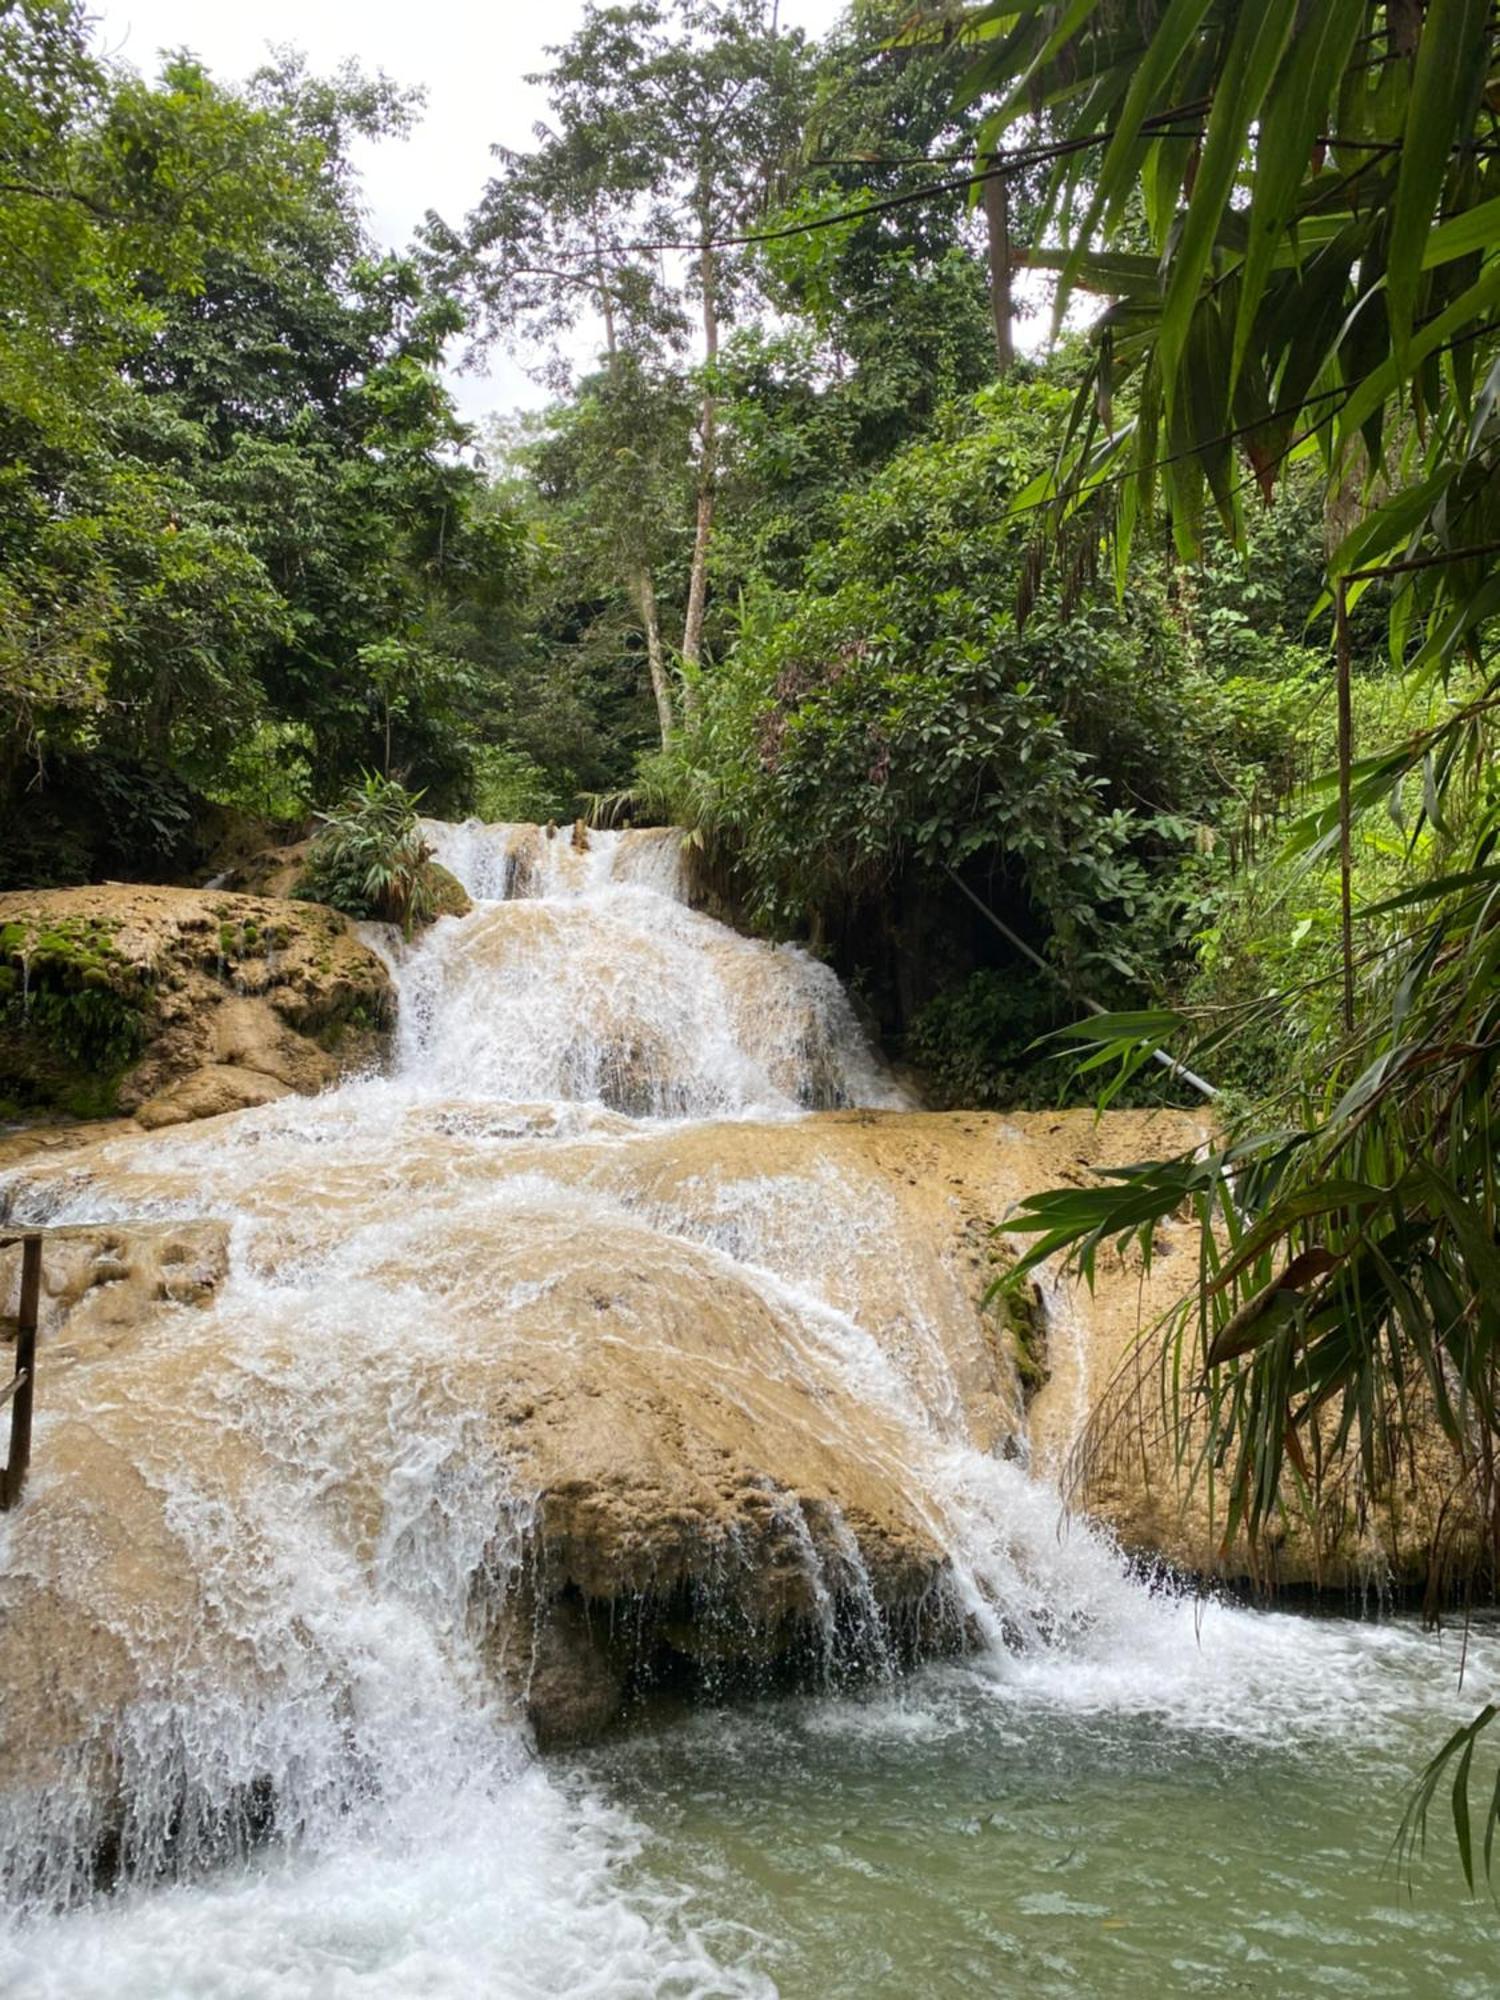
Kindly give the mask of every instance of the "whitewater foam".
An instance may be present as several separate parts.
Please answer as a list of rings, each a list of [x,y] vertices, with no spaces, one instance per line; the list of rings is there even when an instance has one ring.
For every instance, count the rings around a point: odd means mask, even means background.
[[[680,837],[673,834],[428,826],[433,849],[480,903],[407,950],[387,939],[402,1004],[393,1071],[177,1133],[115,1141],[77,1170],[64,1161],[11,1178],[16,1214],[46,1221],[217,1214],[233,1218],[229,1279],[209,1316],[180,1314],[129,1363],[138,1404],[72,1409],[66,1419],[159,1490],[192,1575],[153,1582],[130,1611],[86,1538],[27,1541],[24,1513],[0,1522],[0,1572],[53,1564],[132,1658],[150,1657],[149,1696],[105,1717],[50,1787],[5,1798],[0,1849],[30,1911],[0,1945],[0,1990],[19,1995],[586,1995],[771,1993],[744,1940],[722,1935],[642,1862],[642,1832],[590,1785],[544,1774],[498,1693],[487,1649],[521,1563],[534,1505],[450,1381],[452,1355],[535,1304],[544,1276],[478,1298],[460,1256],[464,1240],[612,1234],[689,1244],[796,1330],[784,1367],[819,1366],[900,1445],[888,1468],[948,1554],[959,1611],[986,1645],[962,1675],[996,1702],[1160,1719],[1165,1727],[1256,1740],[1409,1720],[1412,1634],[1324,1627],[1195,1603],[1132,1577],[1106,1534],[1064,1515],[1052,1486],[966,1440],[963,1391],[936,1326],[964,1306],[951,1275],[896,1239],[894,1209],[830,1164],[671,1186],[636,1168],[669,1120],[793,1121],[806,1109],[901,1104],[832,972],[805,953],[741,938],[687,905]],[[845,1530],[832,1574],[802,1524],[831,1682],[854,1651],[888,1673],[890,1652],[857,1543]],[[941,1675],[878,1701],[829,1705],[823,1727],[941,1731]],[[131,1812],[111,1836],[138,1883],[110,1902],[89,1897],[103,1768],[117,1769]],[[865,1300],[871,1267],[880,1264],[895,1303],[874,1337]],[[64,1476],[52,1465],[44,1406],[35,1491]],[[168,1354],[179,1402],[153,1408],[153,1383]],[[224,1445],[209,1469],[185,1445],[207,1427]],[[37,1914],[37,1895],[83,1902],[65,1919]],[[251,1447],[279,1476],[247,1478],[237,1452]],[[1066,1334],[1070,1301],[1052,1291],[1052,1322]]]

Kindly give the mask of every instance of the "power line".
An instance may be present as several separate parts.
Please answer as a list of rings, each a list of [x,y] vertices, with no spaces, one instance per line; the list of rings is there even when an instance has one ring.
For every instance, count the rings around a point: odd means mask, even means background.
[[[929,183],[921,187],[827,215],[766,230],[714,238],[633,241],[613,246],[612,254],[704,253],[715,250],[747,247],[797,236],[904,207],[939,195],[978,187],[993,179],[1003,179],[1027,167],[1062,158],[1108,143],[1115,135],[1112,128],[1094,134],[986,155],[990,165]],[[1205,100],[1145,119],[1140,129],[1160,137],[1201,138],[1202,122],[1181,130],[1172,129],[1186,119],[1201,119],[1208,106]]]
[[[1005,939],[1045,973],[1067,988],[1062,974],[994,913],[952,867],[944,864],[945,872],[961,892]],[[1162,1047],[1152,1047],[1151,1056],[1175,1077],[1188,1084],[1210,1101],[1220,1095],[1216,1087],[1181,1063]],[[1096,1017],[1107,1018],[1109,1010],[1089,995],[1079,996],[1088,1012]]]

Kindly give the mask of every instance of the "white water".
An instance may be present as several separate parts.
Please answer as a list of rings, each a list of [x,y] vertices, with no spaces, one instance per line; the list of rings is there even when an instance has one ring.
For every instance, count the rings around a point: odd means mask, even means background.
[[[129,1709],[121,1743],[140,1862],[168,1861],[173,1803],[186,1799],[204,1847],[249,1784],[272,1777],[284,1842],[172,1886],[138,1886],[56,1916],[23,1911],[0,1945],[0,1991],[8,1995],[293,1996],[763,1994],[774,1990],[764,1954],[705,1900],[652,1871],[647,1829],[599,1787],[549,1776],[497,1699],[483,1653],[531,1507],[472,1423],[449,1371],[465,1343],[523,1321],[537,1287],[522,1279],[499,1297],[465,1290],[455,1245],[529,1231],[689,1241],[776,1310],[817,1365],[904,1443],[892,1475],[913,1483],[951,1559],[961,1601],[989,1641],[974,1670],[998,1700],[1060,1717],[1147,1718],[1174,1733],[1284,1749],[1356,1729],[1367,1746],[1465,1701],[1430,1689],[1433,1644],[1415,1634],[1207,1609],[1132,1581],[1104,1537],[1061,1521],[1050,1486],[966,1443],[917,1271],[910,1272],[911,1356],[895,1361],[850,1307],[861,1235],[887,1226],[829,1179],[735,1185],[707,1204],[611,1185],[608,1159],[663,1117],[786,1120],[807,1107],[899,1104],[831,974],[804,954],[745,941],[683,906],[675,836],[597,836],[581,853],[561,834],[473,827],[432,829],[440,857],[481,902],[396,963],[403,1012],[395,1072],[194,1132],[120,1145],[107,1181],[40,1175],[17,1192],[17,1210],[53,1218],[219,1213],[237,1216],[232,1267],[201,1362],[188,1351],[181,1407],[138,1419],[127,1401],[76,1413],[98,1442],[166,1483],[170,1524],[193,1553],[195,1604],[162,1597],[127,1619],[91,1540],[65,1512],[50,1540],[25,1540],[23,1515],[0,1523],[0,1568],[55,1563],[128,1646],[158,1648],[153,1695]],[[10,1800],[0,1834],[16,1875],[50,1842],[53,1885],[88,1813],[88,1773],[77,1769],[48,1796]],[[923,1728],[924,1704],[894,1688],[880,1704],[830,1704],[826,1727],[863,1733]],[[579,1133],[603,1149],[582,1185],[552,1176],[549,1149]],[[243,1434],[283,1469],[279,1482],[241,1478],[232,1441]],[[208,1425],[225,1445],[209,1464],[187,1447]],[[38,1436],[36,1493],[50,1482],[47,1420]],[[157,1360],[147,1342],[134,1379],[145,1400]]]
[[[901,1096],[875,1064],[837,979],[828,968],[797,948],[750,941],[684,906],[680,838],[674,833],[594,832],[581,852],[565,832],[426,824],[435,855],[477,896],[497,899],[403,970],[400,1072],[408,1089],[516,1102],[597,1101],[633,1115],[692,1117],[771,1115],[801,1108],[901,1104]]]

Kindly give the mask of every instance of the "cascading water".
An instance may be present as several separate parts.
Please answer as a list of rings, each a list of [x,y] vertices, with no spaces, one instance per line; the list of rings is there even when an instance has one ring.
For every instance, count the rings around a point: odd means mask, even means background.
[[[427,824],[436,857],[480,896],[497,898],[446,941],[446,949],[421,953],[403,975],[401,1073],[414,1088],[517,1102],[599,1102],[634,1116],[746,1116],[853,1104],[895,1107],[904,1101],[873,1061],[844,993],[830,970],[798,949],[753,943],[681,903],[680,839],[672,831],[592,833],[587,846],[533,829]]]
[[[933,1247],[955,1200],[938,1156],[881,1176],[879,1111],[902,1106],[831,972],[803,953],[745,940],[687,906],[675,833],[590,834],[470,825],[428,831],[478,906],[392,958],[402,1009],[392,1072],[166,1136],[133,1137],[0,1183],[14,1216],[56,1223],[228,1221],[227,1273],[207,1307],[166,1303],[133,1342],[50,1372],[27,1505],[0,1522],[8,1647],[88,1633],[68,1724],[0,1779],[0,1851],[14,1916],[0,1946],[0,1992],[13,1995],[685,1995],[1141,1990],[1101,1966],[966,1936],[902,1963],[899,1943],[819,1945],[821,1918],[748,1864],[736,1841],[784,1842],[799,1874],[836,1873],[851,1918],[873,1861],[844,1868],[845,1832],[811,1833],[846,1768],[853,1820],[884,1796],[893,1745],[968,1743],[987,1759],[1024,1740],[1021,1793],[1062,1741],[1118,1770],[1124,1743],[1161,1762],[1159,1730],[1220,1770],[1360,1733],[1396,1746],[1466,1701],[1433,1673],[1432,1642],[1405,1628],[1374,1630],[1202,1607],[1130,1577],[1106,1537],[1061,1519],[1055,1491],[995,1446],[1014,1428],[963,1273]],[[887,1498],[943,1558],[948,1611],[980,1643],[970,1661],[853,1695],[755,1709],[544,1768],[536,1763],[497,1654],[528,1642],[506,1625],[537,1535],[538,1483],[482,1400],[496,1369],[525,1383],[524,1417],[603,1392],[628,1416],[683,1379],[771,1448],[792,1439],[808,1464],[863,1462],[869,1517]],[[768,1510],[805,1588],[829,1680],[890,1653],[888,1622],[849,1519],[780,1492]],[[807,1821],[805,1839],[756,1800],[770,1772]],[[526,1371],[575,1365],[581,1313],[600,1329],[584,1378]],[[917,1880],[927,1852],[906,1798],[892,1805]],[[1093,1907],[1043,1886],[1037,1920]],[[1447,1992],[1472,1990],[1452,1919]],[[740,1767],[734,1805],[712,1790],[723,1759]],[[126,1879],[112,1896],[92,1888],[105,1867]],[[933,1879],[958,1865],[938,1841]]]

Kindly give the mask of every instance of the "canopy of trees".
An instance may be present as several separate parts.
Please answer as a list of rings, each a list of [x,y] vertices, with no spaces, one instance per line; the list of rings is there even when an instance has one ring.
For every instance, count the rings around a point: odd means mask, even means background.
[[[219,87],[189,57],[173,58],[152,85],[95,58],[83,9],[60,0],[20,0],[0,14],[0,258],[5,296],[0,312],[0,869],[9,883],[122,869],[162,872],[190,862],[212,800],[293,818],[368,762],[395,763],[443,791],[466,784],[525,581],[526,536],[458,450],[464,441],[437,367],[458,310],[405,260],[377,253],[364,237],[347,151],[353,137],[399,130],[415,111],[409,95],[352,71],[322,82],[284,56],[237,92]]]

